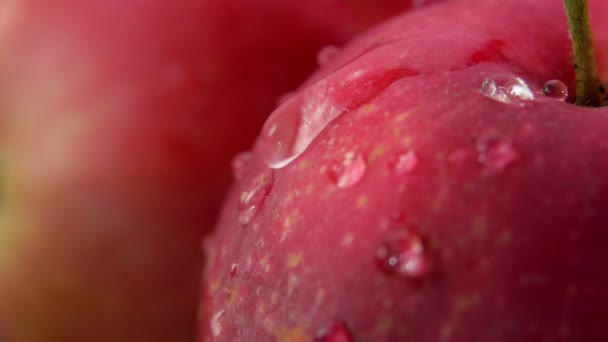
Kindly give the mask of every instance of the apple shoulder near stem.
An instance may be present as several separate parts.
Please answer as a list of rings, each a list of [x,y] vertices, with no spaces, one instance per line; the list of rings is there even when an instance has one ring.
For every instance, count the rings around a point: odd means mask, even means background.
[[[454,0],[395,18],[350,43],[330,64],[316,72],[291,99],[272,114],[261,133],[245,177],[234,185],[215,233],[206,242],[207,260],[200,317],[200,340],[361,341],[600,341],[608,339],[604,318],[608,313],[608,276],[603,270],[608,254],[608,172],[608,108],[582,108],[569,103],[574,89],[574,69],[566,19],[560,1],[488,1]],[[592,0],[589,5],[596,42],[607,34],[605,2]],[[606,47],[596,45],[600,78],[607,79]]]

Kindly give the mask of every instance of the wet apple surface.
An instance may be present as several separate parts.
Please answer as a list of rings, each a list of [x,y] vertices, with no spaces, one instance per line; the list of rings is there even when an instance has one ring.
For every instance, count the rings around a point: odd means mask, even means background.
[[[608,338],[603,319],[607,314],[608,298],[601,290],[608,286],[608,275],[600,271],[606,258],[608,191],[608,139],[608,109],[579,107],[570,103],[575,88],[567,24],[560,1],[490,1],[454,0],[395,18],[360,37],[332,57],[266,122],[242,180],[235,184],[225,206],[217,231],[204,244],[210,256],[206,267],[200,318],[201,340],[253,340],[310,341],[328,336],[330,341],[600,341]],[[267,192],[246,224],[239,222],[240,202],[259,187],[258,177],[268,180]],[[606,34],[601,1],[589,1],[597,40]],[[606,69],[606,59],[597,58],[601,78]]]

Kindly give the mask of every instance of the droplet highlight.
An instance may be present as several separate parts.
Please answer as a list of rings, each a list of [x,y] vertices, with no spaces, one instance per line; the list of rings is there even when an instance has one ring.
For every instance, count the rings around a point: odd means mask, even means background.
[[[315,342],[353,342],[352,334],[346,325],[342,322],[334,322],[330,327],[322,329],[316,334]]]
[[[231,162],[231,166],[233,177],[236,181],[241,181],[244,177],[253,159],[253,153],[246,151],[248,152],[242,152],[238,154],[233,158]]]
[[[497,76],[486,78],[481,85],[480,92],[485,96],[493,100],[507,104],[511,104],[520,106],[524,106],[528,102],[533,101],[535,98],[534,94],[526,82],[520,77],[509,75],[497,75]]]
[[[409,151],[392,156],[389,160],[389,164],[392,170],[398,175],[403,175],[407,174],[411,172],[415,169],[418,164],[418,155],[413,151],[411,150]]]
[[[546,82],[542,89],[543,95],[559,101],[565,101],[568,97],[569,94],[567,85],[563,82],[559,80],[551,80]]]
[[[330,177],[334,183],[339,188],[346,188],[351,187],[359,183],[365,174],[367,165],[365,160],[361,154],[355,154],[353,151],[346,154],[343,162],[333,166],[330,170]]]
[[[225,310],[220,310],[213,315],[210,321],[210,325],[211,333],[212,333],[214,337],[218,337],[221,335],[222,329],[222,324],[221,319],[225,312]]]
[[[273,179],[274,173],[272,169],[265,169],[262,173],[255,178],[246,190],[241,193],[239,205],[239,211],[238,220],[243,225],[248,225],[255,216],[271,191],[273,186]]]
[[[334,58],[340,50],[341,49],[336,46],[332,45],[329,45],[322,47],[319,51],[317,55],[317,62],[319,66],[324,66],[333,60]]]
[[[401,229],[394,232],[382,242],[376,253],[376,261],[381,270],[391,275],[395,275],[407,278],[419,278],[423,276],[428,272],[429,266],[425,249],[422,239],[417,233],[410,229]]]

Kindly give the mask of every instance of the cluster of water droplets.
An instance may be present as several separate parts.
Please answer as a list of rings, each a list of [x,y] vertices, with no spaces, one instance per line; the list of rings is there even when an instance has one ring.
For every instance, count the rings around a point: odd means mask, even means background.
[[[536,99],[536,95],[526,81],[520,77],[512,75],[502,74],[485,78],[480,88],[480,92],[485,96],[493,100],[507,104],[523,106]],[[567,100],[569,94],[567,85],[563,82],[559,80],[550,80],[544,84],[542,91],[542,95],[556,100],[563,101]]]

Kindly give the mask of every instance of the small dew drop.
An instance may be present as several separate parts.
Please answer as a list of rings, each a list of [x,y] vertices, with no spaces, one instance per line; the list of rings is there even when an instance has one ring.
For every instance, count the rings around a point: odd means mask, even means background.
[[[316,335],[315,342],[352,342],[353,340],[352,335],[348,328],[344,323],[340,322],[334,322],[329,328],[325,328],[318,331]]]
[[[333,60],[336,55],[340,50],[337,46],[329,45],[327,45],[320,49],[317,55],[317,62],[319,66],[323,66],[327,64]]]
[[[340,164],[333,166],[330,171],[330,177],[337,187],[344,188],[352,187],[361,181],[366,171],[367,165],[362,155],[350,152],[346,154],[344,161]]]
[[[230,275],[231,277],[235,277],[237,273],[238,268],[238,264],[234,263],[231,266],[230,271]]]
[[[499,171],[516,161],[519,157],[518,153],[509,141],[502,140],[495,138],[484,139],[478,143],[478,162],[484,165],[488,171],[495,172]]]
[[[239,208],[239,214],[238,218],[240,223],[243,225],[248,225],[255,216],[271,191],[273,186],[273,179],[274,173],[272,169],[265,169],[262,173],[255,178],[247,189],[241,193]]]
[[[225,310],[222,309],[214,314],[211,319],[210,321],[210,325],[211,331],[214,337],[219,337],[221,333],[222,329],[222,326],[221,319],[225,311]]]
[[[486,78],[482,84],[480,90],[483,95],[493,100],[507,104],[512,104],[520,106],[524,106],[527,102],[532,101],[536,98],[533,93],[525,81],[519,77],[508,75],[497,75],[497,76]]]
[[[385,273],[412,279],[417,279],[422,277],[428,272],[429,266],[425,249],[421,237],[416,233],[408,229],[401,229],[393,233],[382,243],[376,252],[376,258],[377,264]]]
[[[561,101],[565,101],[568,97],[568,89],[567,85],[563,82],[558,80],[551,80],[544,84],[542,92],[545,96]]]
[[[236,155],[231,161],[231,165],[233,176],[236,181],[241,181],[246,173],[253,158],[253,153],[246,151],[248,152],[242,152]]]
[[[418,158],[415,152],[410,150],[410,151],[393,156],[389,159],[389,163],[394,172],[399,175],[404,175],[413,171],[418,163]]]

